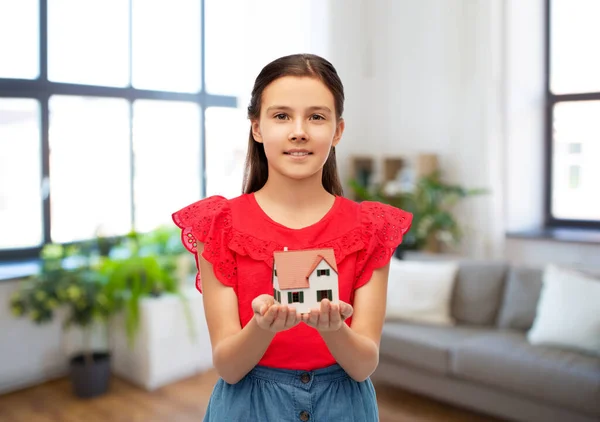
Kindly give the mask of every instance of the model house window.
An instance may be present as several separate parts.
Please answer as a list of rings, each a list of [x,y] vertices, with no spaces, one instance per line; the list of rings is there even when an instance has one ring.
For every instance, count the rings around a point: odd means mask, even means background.
[[[332,290],[321,290],[317,291],[317,301],[319,302],[323,300],[324,299],[332,300]]]
[[[549,114],[546,120],[546,169],[546,224],[550,226],[572,226],[600,228],[600,198],[597,192],[600,179],[600,143],[600,124],[598,118],[600,114],[600,65],[595,54],[589,53],[597,50],[597,42],[600,32],[597,22],[600,11],[600,1],[576,2],[547,0],[548,11],[546,24],[547,54],[547,109]]]
[[[330,270],[328,269],[318,269],[317,271],[317,275],[318,277],[323,276],[329,276],[330,274]]]
[[[277,276],[277,271],[278,270],[274,269],[274,276]]]
[[[288,303],[304,303],[304,292],[288,292]]]
[[[277,295],[276,299],[280,304],[281,302],[281,292],[279,291],[277,291]]]

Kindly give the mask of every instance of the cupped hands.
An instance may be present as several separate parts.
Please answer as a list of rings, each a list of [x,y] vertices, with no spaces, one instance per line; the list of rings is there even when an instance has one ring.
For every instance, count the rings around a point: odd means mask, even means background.
[[[310,312],[301,315],[303,322],[321,332],[329,332],[339,330],[346,319],[350,317],[353,313],[353,307],[349,304],[342,301],[338,303],[332,303],[327,299],[323,299],[320,303],[319,307],[310,309]]]
[[[252,303],[252,307],[257,324],[261,328],[275,333],[289,329],[299,324],[302,320],[300,315],[293,306],[283,305],[275,301],[272,295],[264,294],[255,298]]]

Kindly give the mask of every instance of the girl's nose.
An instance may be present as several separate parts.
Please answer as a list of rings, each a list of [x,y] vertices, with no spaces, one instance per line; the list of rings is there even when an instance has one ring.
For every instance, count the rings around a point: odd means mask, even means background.
[[[308,140],[308,136],[304,128],[304,127],[303,123],[299,121],[300,122],[296,123],[293,129],[288,138],[291,141],[297,142],[300,141],[306,141]]]

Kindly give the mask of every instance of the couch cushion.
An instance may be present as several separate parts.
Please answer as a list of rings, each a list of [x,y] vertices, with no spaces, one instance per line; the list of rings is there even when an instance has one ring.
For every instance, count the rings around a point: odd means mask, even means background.
[[[527,334],[527,339],[531,344],[540,345],[556,346],[592,354],[600,358],[600,278],[596,278],[568,269],[549,264],[545,270],[543,278],[543,287],[541,292],[534,323],[531,329]]]
[[[450,373],[449,358],[449,352],[451,348],[474,336],[487,334],[491,331],[487,328],[457,326],[451,327],[446,327],[395,321],[387,321],[383,328],[380,350],[380,356],[440,373]]]
[[[506,282],[503,300],[498,319],[498,326],[501,328],[509,328],[526,331],[530,329],[536,316],[536,311],[543,283],[543,269],[520,267],[512,267],[509,271]]]
[[[386,320],[398,320],[439,325],[453,325],[454,322],[450,314],[450,308],[451,298],[458,268],[458,262],[433,262],[404,261],[393,258],[390,263],[386,313]]]
[[[505,277],[508,270],[508,264],[504,262],[488,261],[461,261],[452,300],[452,314],[458,323],[490,326],[495,324],[498,311],[501,303]]]
[[[456,346],[452,355],[452,371],[455,376],[485,384],[568,407],[577,410],[600,415],[600,359],[579,353],[557,348],[529,345],[524,333],[513,331],[500,331],[490,334],[467,339]]]

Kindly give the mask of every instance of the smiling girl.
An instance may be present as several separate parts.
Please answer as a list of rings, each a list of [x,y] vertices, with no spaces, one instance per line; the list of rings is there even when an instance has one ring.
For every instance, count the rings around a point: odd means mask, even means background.
[[[343,118],[344,96],[343,86],[333,65],[319,56],[302,54],[282,57],[266,65],[256,79],[248,111],[251,126],[242,195],[232,199],[216,196],[206,198],[173,213],[174,222],[182,229],[183,241],[189,251],[195,254],[198,268],[196,286],[202,294],[213,353],[213,363],[221,378],[214,387],[204,421],[378,421],[378,412],[375,391],[369,377],[378,365],[380,337],[385,315],[388,268],[393,253],[410,227],[412,214],[375,201],[358,203],[344,198],[337,170],[335,149],[341,140],[345,125]],[[326,299],[308,313],[300,314],[292,305],[283,305],[274,299],[272,279],[274,252],[288,250],[333,249],[338,273],[339,303],[333,303]]]

